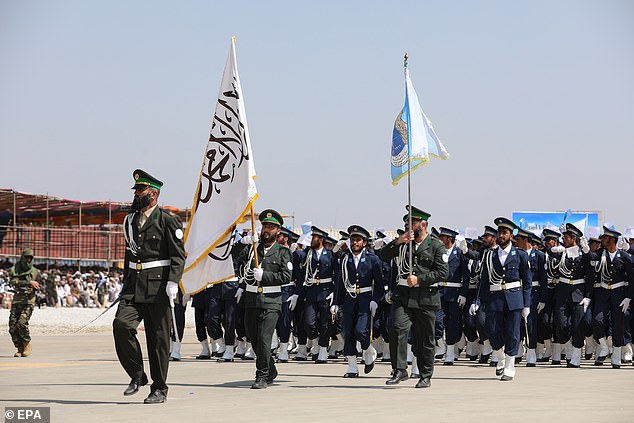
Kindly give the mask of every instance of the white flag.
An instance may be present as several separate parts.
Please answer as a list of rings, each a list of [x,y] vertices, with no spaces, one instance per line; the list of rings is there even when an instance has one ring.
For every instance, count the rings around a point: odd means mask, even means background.
[[[194,293],[202,290],[209,284],[218,283],[235,277],[231,256],[232,236],[236,225],[242,221],[251,208],[258,196],[255,181],[256,176],[248,129],[244,102],[236,62],[235,37],[233,37],[223,76],[219,95],[212,124],[192,209],[193,213],[185,234],[185,248],[187,256],[181,285],[185,293]]]

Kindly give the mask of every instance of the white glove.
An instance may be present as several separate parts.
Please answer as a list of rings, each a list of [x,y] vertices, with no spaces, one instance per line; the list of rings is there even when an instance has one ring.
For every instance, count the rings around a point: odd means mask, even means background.
[[[545,307],[545,303],[543,302],[539,302],[537,306],[537,312],[540,313]]]
[[[337,305],[332,305],[330,308],[331,315],[332,314],[336,314],[338,312],[339,308]]]
[[[332,305],[334,297],[333,293],[330,293],[326,298],[330,303],[330,305]]]
[[[335,253],[337,253],[345,242],[345,240],[339,240],[334,246],[332,251]]]
[[[622,309],[623,313],[626,313],[631,301],[631,299],[626,297],[619,305]]]
[[[290,246],[290,250],[291,254],[295,252],[297,250],[298,244],[296,243],[292,243]]]
[[[556,253],[563,253],[565,251],[565,247],[561,246],[562,245],[558,245],[551,248],[551,252]]]
[[[239,288],[236,290],[235,299],[236,297],[236,302],[240,302],[241,299],[244,292],[245,291],[241,288]]]
[[[457,248],[464,254],[466,254],[468,251],[468,244],[466,240],[466,239],[463,238],[458,240],[457,239],[456,244]]]
[[[478,305],[474,303],[469,307],[469,314],[473,316],[475,316],[476,315],[479,308],[479,305]]]
[[[289,302],[289,310],[293,311],[295,308],[297,303],[298,297],[298,295],[297,294],[293,294],[288,298],[287,302]]]
[[[586,254],[590,251],[589,247],[588,242],[585,236],[582,236],[579,240],[579,245],[584,254]]]
[[[173,305],[178,293],[179,289],[178,284],[174,282],[170,281],[168,281],[166,287],[166,293],[170,301],[170,304]]]
[[[585,313],[591,301],[589,298],[583,298],[581,302],[579,304],[583,306],[583,312]]]
[[[458,305],[461,307],[463,307],[466,303],[466,297],[459,295],[457,301]]]
[[[389,290],[385,295],[385,300],[388,304],[392,304],[391,296],[391,292]]]
[[[259,239],[257,233],[255,233],[252,235],[243,237],[240,241],[243,244],[248,244],[248,245],[257,243]]]
[[[620,250],[628,251],[630,247],[630,245],[626,238],[622,236],[621,235],[618,239],[617,244],[617,248]]]
[[[524,307],[521,312],[522,317],[525,319],[527,318],[530,313],[530,308],[528,307]]]
[[[377,238],[373,243],[373,247],[376,251],[377,250],[381,249],[384,245],[384,240],[381,238]]]
[[[253,271],[254,279],[257,281],[261,281],[263,276],[263,269],[259,267],[257,267],[253,269]]]
[[[378,306],[378,305],[375,301],[371,301],[369,305],[370,310],[371,312],[371,316],[374,317],[376,313]]]
[[[183,305],[187,304],[189,302],[191,295],[189,294],[184,294],[183,297]]]

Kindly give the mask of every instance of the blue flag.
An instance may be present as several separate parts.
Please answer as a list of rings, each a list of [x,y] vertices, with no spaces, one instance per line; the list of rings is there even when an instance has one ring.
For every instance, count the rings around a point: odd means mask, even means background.
[[[408,173],[408,160],[412,171],[417,168],[429,162],[430,156],[445,160],[449,158],[449,154],[437,136],[431,122],[421,109],[418,98],[411,81],[408,69],[405,66],[405,103],[402,110],[397,117],[393,131],[391,154],[391,170],[392,184],[397,185],[400,179]]]

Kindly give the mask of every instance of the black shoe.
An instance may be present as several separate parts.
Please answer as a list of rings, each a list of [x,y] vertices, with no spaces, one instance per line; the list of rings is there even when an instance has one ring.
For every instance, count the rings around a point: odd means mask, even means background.
[[[418,379],[420,378],[420,374],[418,373],[411,373],[409,378],[412,379]]]
[[[391,358],[387,358],[383,357],[382,359],[381,357],[381,362],[391,362]]]
[[[515,364],[520,364],[522,362],[522,358],[521,356],[519,357],[515,357]]]
[[[561,360],[552,360],[551,363],[553,365],[559,365],[561,364]]]
[[[388,380],[386,381],[386,385],[394,385],[400,383],[400,382],[409,379],[408,374],[406,370],[399,369],[395,369],[394,371],[393,369],[392,377]]]
[[[225,358],[220,357],[219,359],[218,357],[216,361],[220,363],[231,362],[235,361],[233,360],[235,359]]]
[[[481,354],[479,360],[479,364],[484,364],[488,363],[490,356],[490,354]]]
[[[145,404],[152,404],[163,403],[167,401],[167,390],[163,391],[158,389],[154,389],[148,396],[144,401]]]
[[[490,363],[489,361],[489,367],[496,367],[498,362],[491,361]]]
[[[370,373],[373,369],[375,365],[375,363],[373,362],[370,364],[365,364],[364,367],[364,374],[366,374]]]
[[[536,363],[528,363],[527,361],[526,366],[527,367],[536,367]]]
[[[144,373],[140,379],[132,379],[130,383],[126,389],[123,394],[125,396],[133,395],[133,394],[137,393],[140,387],[143,386],[147,385],[148,381],[147,377]]]
[[[569,368],[577,368],[581,367],[579,365],[575,365],[570,362],[567,362],[567,363],[566,367]]]
[[[241,359],[245,356],[244,355],[243,353],[236,353],[235,355],[234,353],[234,358],[237,359]]]
[[[445,361],[444,360],[443,365],[448,366],[450,366],[454,364],[454,362],[452,361]]]
[[[502,375],[500,379],[502,381],[509,381],[513,380],[513,377],[512,376]]]
[[[592,353],[588,354],[587,352],[585,355],[585,360],[591,360],[593,355]]]
[[[307,358],[305,357],[300,356],[296,356],[295,358],[294,356],[294,361],[307,361]]]
[[[203,355],[201,354],[196,357],[197,360],[207,360],[211,359],[211,355]]]
[[[597,356],[594,363],[595,366],[601,366],[603,365],[605,360],[608,357],[606,356]]]
[[[170,355],[169,360],[170,361],[177,361],[175,362],[181,361],[181,359],[176,357],[174,357]]]
[[[427,388],[431,386],[431,382],[430,378],[426,378],[420,378],[420,380],[416,383],[415,388]]]
[[[612,368],[615,369],[620,369],[621,366],[617,364],[612,364]]]
[[[503,375],[504,371],[504,369],[502,368],[498,369],[496,369],[496,376],[500,376]]]
[[[251,385],[251,389],[264,389],[268,387],[267,380],[264,378],[259,378],[255,380],[255,382]]]
[[[278,372],[275,366],[269,368],[269,375],[267,379],[267,383],[268,385],[272,385],[274,380],[277,378],[278,374]]]
[[[467,356],[470,361],[474,361],[478,360],[478,356],[476,355],[469,355],[471,356]]]
[[[544,356],[546,357],[539,358],[535,361],[540,362],[544,362],[548,363],[550,361],[551,357],[552,356]]]
[[[356,378],[360,375],[357,373],[347,373],[342,377],[347,378]]]

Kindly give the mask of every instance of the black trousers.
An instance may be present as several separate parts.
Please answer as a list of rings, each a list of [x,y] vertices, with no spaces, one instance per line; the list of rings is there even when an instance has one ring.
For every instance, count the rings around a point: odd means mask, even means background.
[[[317,302],[306,302],[304,312],[304,324],[308,339],[313,339],[318,338],[319,347],[328,347],[330,338],[329,333],[329,323],[331,318],[330,309],[330,305],[328,301],[319,301]]]
[[[235,297],[226,300],[222,299],[222,295],[211,295],[208,304],[206,320],[208,327],[208,331],[212,339],[223,338],[223,327],[224,329],[224,340],[226,345],[234,345],[236,337],[236,313],[237,305]]]
[[[250,308],[245,308],[245,326],[246,332],[256,355],[256,379],[267,378],[269,375],[269,370],[274,367],[274,362],[271,352],[271,344],[273,333],[280,315],[280,310],[270,309]]]
[[[565,301],[556,300],[553,312],[553,322],[555,338],[556,342],[564,344],[572,338],[572,345],[576,348],[582,348],[585,340],[584,319],[584,315],[583,306],[574,301],[570,297]]]
[[[113,321],[113,332],[116,352],[121,365],[131,379],[140,379],[144,373],[142,351],[136,335],[139,324],[143,320],[145,328],[147,348],[152,382],[151,389],[167,390],[166,382],[169,362],[169,348],[171,313],[169,303],[139,304],[129,300],[122,299],[119,304],[116,315]]]
[[[421,378],[431,378],[434,366],[435,346],[435,338],[434,334],[435,330],[436,310],[425,308],[417,309],[411,308],[398,304],[392,304],[392,316],[393,326],[389,343],[392,369],[407,370],[407,339],[411,327],[414,331],[414,338],[417,363],[420,372]]]

